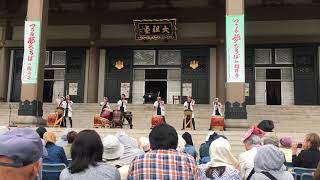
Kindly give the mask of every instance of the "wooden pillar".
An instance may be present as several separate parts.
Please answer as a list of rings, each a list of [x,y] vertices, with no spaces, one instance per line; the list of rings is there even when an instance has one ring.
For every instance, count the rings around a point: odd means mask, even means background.
[[[95,41],[100,39],[101,24],[91,24],[90,27],[90,44],[89,57],[88,80],[87,85],[88,83],[87,92],[87,102],[90,103],[97,103],[98,101],[98,93],[99,73],[99,56],[100,52],[98,47],[96,46]]]
[[[225,43],[225,13],[224,11],[220,13],[217,22],[217,38],[221,40],[217,46],[216,52],[217,54],[217,60],[216,64],[217,68],[216,78],[217,84],[217,97],[223,102],[227,101],[226,100],[225,93],[226,71],[226,62]]]
[[[29,49],[27,49],[31,46],[25,46],[24,64],[32,58],[33,63],[31,67],[28,65],[23,65],[23,71],[28,73],[22,73],[22,79],[26,79],[22,81],[21,90],[21,96],[18,113],[18,117],[15,123],[20,124],[41,124],[44,122],[42,118],[43,112],[42,104],[43,96],[43,87],[44,69],[46,49],[46,32],[47,28],[48,12],[49,0],[28,0],[27,15],[26,22],[31,22],[29,26],[29,33],[28,37],[33,37],[32,32],[34,31],[34,35],[33,52]],[[31,75],[32,76],[26,75],[30,72],[35,74],[35,76]],[[26,57],[26,50],[29,50],[30,54]],[[40,28],[39,34],[37,34],[37,28]],[[30,38],[28,43],[31,44],[32,38]],[[37,38],[39,43],[37,44]],[[38,57],[38,63],[37,60],[37,55]],[[37,25],[38,21],[40,23]],[[40,49],[37,51],[36,49]],[[29,78],[34,77],[36,78]]]
[[[3,47],[4,48],[0,49],[0,102],[3,101],[7,101],[8,83],[9,76],[10,62],[10,53],[8,49],[9,48]],[[2,36],[2,42],[5,42],[5,40],[10,40],[12,35],[12,27],[9,21],[6,21],[3,27]]]
[[[244,26],[244,0],[226,0],[226,56],[227,64],[226,62],[227,72],[226,94],[225,115],[225,119],[246,119],[247,115],[245,105],[245,59]]]

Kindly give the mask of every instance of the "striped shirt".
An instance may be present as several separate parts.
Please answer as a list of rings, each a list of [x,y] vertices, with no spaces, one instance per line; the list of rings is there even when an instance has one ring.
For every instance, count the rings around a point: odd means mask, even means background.
[[[175,150],[154,150],[142,155],[136,157],[132,162],[129,169],[128,180],[146,180],[150,179],[170,180],[176,179],[175,180],[199,180],[197,168],[193,157],[185,153],[179,152]]]
[[[226,167],[225,171],[220,177],[217,171],[213,171],[213,175],[212,173],[213,179],[218,180],[242,180],[242,178],[237,170],[227,166]],[[199,175],[201,180],[208,180],[211,178],[206,177],[206,172],[209,167],[205,164],[201,164],[200,166],[199,164]]]

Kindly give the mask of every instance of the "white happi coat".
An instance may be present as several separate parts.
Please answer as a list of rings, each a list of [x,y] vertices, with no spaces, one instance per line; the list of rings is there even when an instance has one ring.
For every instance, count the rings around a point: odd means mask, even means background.
[[[72,117],[72,110],[73,112],[72,108],[73,102],[71,101],[69,101],[68,106],[68,116],[66,117]],[[63,116],[65,117],[67,105],[67,102],[65,101],[62,102],[62,107],[64,108],[64,112]]]
[[[124,100],[123,102],[124,112],[127,112],[127,100]],[[117,102],[118,108],[119,111],[120,109],[120,108],[122,105],[122,100],[120,100]]]
[[[194,118],[194,108],[195,102],[193,99],[190,103],[190,109],[192,112],[192,118]],[[185,101],[184,104],[184,110],[187,110],[188,108],[188,101]]]
[[[223,116],[222,111],[222,105],[219,101],[217,105],[216,106],[215,102],[213,102],[213,109],[212,116],[216,116],[216,111],[218,108],[218,112],[219,112],[221,116]]]
[[[165,116],[165,108],[164,103],[160,103],[161,115],[164,116]],[[158,101],[155,101],[153,105],[155,109],[155,115],[157,115]]]

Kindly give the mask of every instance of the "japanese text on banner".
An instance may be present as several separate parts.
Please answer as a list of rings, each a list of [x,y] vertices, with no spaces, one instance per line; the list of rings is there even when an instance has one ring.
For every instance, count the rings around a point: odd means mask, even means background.
[[[244,57],[245,59],[244,52],[244,17],[245,16],[242,15],[238,16],[227,16],[226,23],[226,29],[227,33],[226,33],[227,55],[227,82],[244,82],[245,80]]]
[[[24,38],[24,52],[23,63],[21,79],[23,84],[35,84],[37,83],[38,73],[39,53],[40,39],[40,21],[26,21],[25,23]]]

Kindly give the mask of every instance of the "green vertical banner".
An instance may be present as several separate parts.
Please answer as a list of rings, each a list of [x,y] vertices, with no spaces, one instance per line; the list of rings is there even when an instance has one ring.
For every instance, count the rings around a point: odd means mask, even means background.
[[[227,68],[227,82],[245,82],[245,46],[244,25],[244,15],[229,15],[227,16],[226,17],[226,46]]]
[[[40,39],[40,21],[25,21],[24,40],[24,51],[23,62],[21,80],[22,80],[22,84],[36,84],[38,79],[38,69],[39,59]]]

